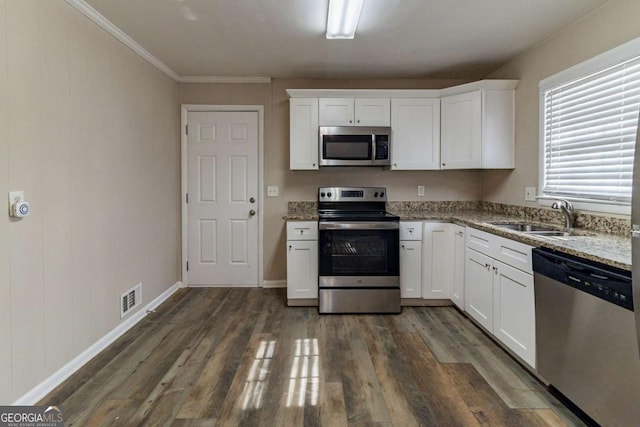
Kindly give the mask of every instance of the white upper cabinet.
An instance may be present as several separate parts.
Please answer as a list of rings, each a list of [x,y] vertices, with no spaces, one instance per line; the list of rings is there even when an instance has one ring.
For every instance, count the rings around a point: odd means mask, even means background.
[[[354,98],[320,98],[319,103],[319,126],[354,126]]]
[[[425,170],[440,169],[440,99],[412,98],[391,99],[391,124],[392,130],[391,143],[391,169],[398,170]]]
[[[319,153],[318,146],[319,142],[318,129],[318,98],[290,98],[290,170],[309,170],[318,169],[318,157]]]
[[[480,168],[482,164],[482,148],[481,91],[476,91],[471,93],[449,96],[441,99],[441,163],[442,169],[457,169]]]
[[[355,124],[358,126],[391,126],[390,105],[390,98],[356,98],[354,102],[355,104]]]
[[[516,80],[483,80],[445,89],[386,90],[380,89],[363,90],[337,89],[286,89],[290,97],[290,169],[318,169],[318,126],[391,126],[391,170],[481,169],[514,169],[514,125]]]
[[[506,90],[480,90],[441,98],[442,127],[441,132],[441,163],[443,169],[463,169],[478,168],[491,169],[514,168],[514,89]]]
[[[319,126],[390,126],[390,98],[320,98],[319,103]]]

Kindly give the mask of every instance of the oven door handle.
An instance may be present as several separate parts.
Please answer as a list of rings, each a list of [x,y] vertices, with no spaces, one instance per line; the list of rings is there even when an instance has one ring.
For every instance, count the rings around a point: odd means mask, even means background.
[[[326,222],[319,222],[319,230],[394,230],[399,229],[399,222],[392,221],[388,222],[336,222],[328,221]]]

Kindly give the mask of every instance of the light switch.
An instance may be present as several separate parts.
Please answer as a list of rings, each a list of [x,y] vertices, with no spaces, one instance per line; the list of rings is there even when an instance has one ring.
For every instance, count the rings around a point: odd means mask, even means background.
[[[528,201],[536,201],[536,187],[526,187],[525,190],[525,200]]]
[[[267,196],[270,197],[275,197],[279,196],[279,187],[277,186],[268,186],[267,189]]]
[[[418,188],[418,196],[420,197],[424,197],[425,195],[425,187],[423,185],[419,185]]]

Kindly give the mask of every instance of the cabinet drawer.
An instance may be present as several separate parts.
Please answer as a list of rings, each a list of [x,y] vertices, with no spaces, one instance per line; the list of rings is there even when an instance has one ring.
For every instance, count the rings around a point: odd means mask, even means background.
[[[471,228],[467,228],[466,246],[491,257],[513,267],[528,273],[532,273],[532,259],[531,254],[532,246],[476,229]]]
[[[400,222],[400,227],[399,238],[400,240],[409,241],[415,240],[419,241],[422,240],[422,222]]]
[[[508,265],[528,273],[532,275],[532,246],[497,236],[496,237],[493,249],[493,257],[498,260]]]
[[[497,236],[483,231],[467,227],[466,240],[466,247],[473,249],[483,254],[491,256],[492,254],[492,247],[494,246],[494,242]]]
[[[318,226],[317,222],[313,221],[287,221],[287,240],[318,240]]]

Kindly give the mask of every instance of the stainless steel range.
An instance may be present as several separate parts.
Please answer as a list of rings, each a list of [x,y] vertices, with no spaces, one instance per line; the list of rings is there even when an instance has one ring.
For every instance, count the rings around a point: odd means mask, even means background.
[[[378,187],[327,187],[318,189],[319,228],[319,313],[397,313],[401,312],[399,277],[399,217],[385,212],[386,189]]]

